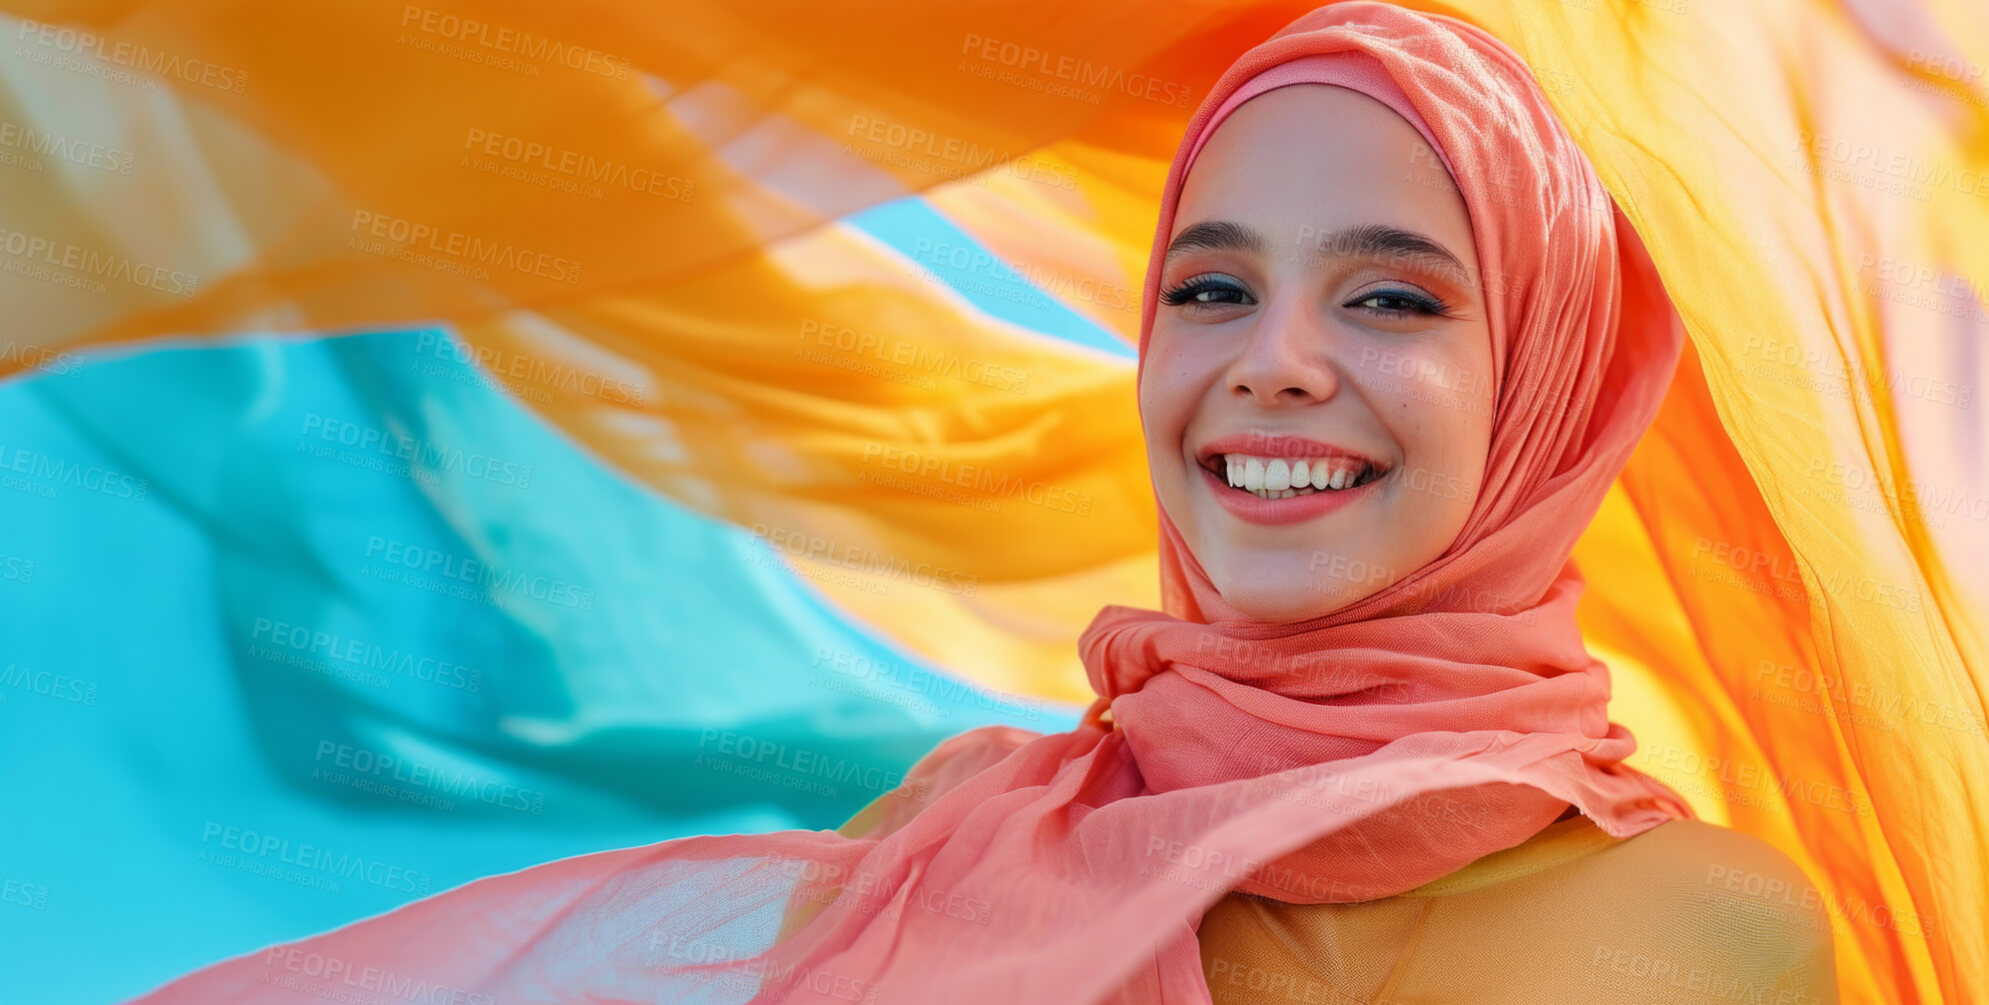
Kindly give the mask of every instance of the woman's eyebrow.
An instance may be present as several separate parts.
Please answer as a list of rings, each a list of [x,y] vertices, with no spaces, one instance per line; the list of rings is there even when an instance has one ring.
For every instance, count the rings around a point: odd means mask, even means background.
[[[1428,268],[1461,276],[1469,274],[1461,261],[1441,243],[1425,235],[1395,227],[1377,224],[1363,224],[1334,231],[1318,231],[1308,227],[1301,228],[1299,239],[1311,252],[1346,257],[1409,259]],[[1257,230],[1232,221],[1216,220],[1199,222],[1185,229],[1172,240],[1165,254],[1166,259],[1190,250],[1235,250],[1262,253],[1267,243]]]
[[[1232,221],[1217,220],[1199,222],[1185,229],[1172,240],[1163,258],[1169,258],[1188,250],[1230,250],[1262,252],[1266,243],[1261,234],[1246,226]]]
[[[1425,235],[1395,227],[1376,224],[1364,224],[1330,232],[1312,232],[1309,236],[1312,252],[1346,257],[1363,257],[1409,259],[1424,267],[1464,276],[1469,273],[1461,261],[1441,243]],[[1301,241],[1307,240],[1309,228],[1301,228]]]

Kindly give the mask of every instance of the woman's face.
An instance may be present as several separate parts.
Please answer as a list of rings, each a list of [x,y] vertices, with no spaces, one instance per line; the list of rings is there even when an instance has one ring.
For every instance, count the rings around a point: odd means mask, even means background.
[[[1203,147],[1180,196],[1139,391],[1147,448],[1160,501],[1225,600],[1250,618],[1281,623],[1326,614],[1386,587],[1440,556],[1456,538],[1474,505],[1487,460],[1494,399],[1491,346],[1472,231],[1464,202],[1440,160],[1408,122],[1366,94],[1327,85],[1292,85],[1250,99],[1226,118]]]

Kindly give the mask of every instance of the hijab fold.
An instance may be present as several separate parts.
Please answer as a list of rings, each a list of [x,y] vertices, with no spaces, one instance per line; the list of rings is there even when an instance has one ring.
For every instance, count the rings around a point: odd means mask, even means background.
[[[1162,612],[1106,607],[1080,639],[1081,656],[1098,699],[1075,731],[1045,735],[999,726],[958,734],[922,759],[862,836],[807,831],[696,837],[568,859],[482,880],[301,942],[225,961],[169,984],[145,1002],[320,1002],[294,979],[301,958],[349,983],[421,982],[471,1001],[1209,1002],[1194,932],[1205,909],[1233,889],[1300,903],[1365,901],[1405,892],[1531,836],[1571,806],[1617,837],[1693,814],[1676,793],[1626,765],[1636,740],[1608,719],[1609,670],[1586,652],[1573,613],[1584,583],[1568,556],[1662,399],[1680,352],[1681,327],[1643,248],[1517,56],[1487,33],[1458,20],[1356,1],[1312,11],[1241,57],[1202,100],[1167,177],[1143,296],[1141,351],[1153,322],[1160,260],[1192,158],[1229,110],[1275,86],[1322,82],[1370,93],[1416,125],[1452,174],[1470,214],[1493,341],[1497,396],[1489,459],[1470,518],[1447,553],[1414,574],[1332,615],[1295,624],[1251,623],[1222,600],[1163,510],[1161,517]]]

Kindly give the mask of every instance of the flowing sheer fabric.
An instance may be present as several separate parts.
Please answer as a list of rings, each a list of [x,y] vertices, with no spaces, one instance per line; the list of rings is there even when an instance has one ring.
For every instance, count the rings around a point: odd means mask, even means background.
[[[1623,764],[1636,742],[1607,720],[1608,670],[1585,652],[1573,612],[1581,583],[1567,556],[1664,396],[1683,333],[1636,240],[1617,229],[1610,198],[1516,56],[1488,34],[1457,21],[1358,2],[1315,11],[1247,54],[1214,86],[1191,122],[1165,189],[1143,298],[1142,359],[1181,182],[1229,98],[1271,67],[1303,66],[1257,86],[1324,81],[1384,92],[1391,104],[1411,106],[1454,172],[1471,214],[1492,335],[1498,393],[1490,456],[1471,518],[1448,553],[1419,572],[1331,616],[1295,625],[1252,624],[1228,611],[1163,512],[1162,568],[1169,613],[1107,608],[1080,642],[1099,702],[1077,731],[1030,738],[996,726],[953,738],[911,774],[907,794],[930,804],[898,825],[854,838],[819,833],[687,838],[640,851],[550,863],[304,941],[295,951],[358,968],[409,974],[505,1000],[538,996],[687,1001],[759,988],[754,1000],[1207,1002],[1194,930],[1206,907],[1232,888],[1302,903],[1368,901],[1414,888],[1535,834],[1571,804],[1619,837],[1692,813],[1670,789]],[[217,966],[158,992],[160,1002],[249,1000],[265,993],[272,957],[260,953]]]
[[[1190,111],[1231,60],[1304,9],[1261,1],[1175,18],[1122,2],[949,4],[914,19],[858,17],[825,6],[682,1],[663,19],[645,5],[492,1],[450,10],[386,3],[307,8],[189,0],[99,6],[13,0],[3,88],[13,122],[126,147],[141,169],[122,182],[85,163],[9,173],[0,209],[11,266],[0,278],[10,323],[0,369],[49,368],[88,346],[166,336],[452,321],[496,366],[551,421],[656,490],[717,516],[972,573],[980,595],[876,599],[865,570],[825,589],[903,643],[1000,688],[1082,697],[1072,641],[1103,599],[1150,592],[1155,528],[1125,367],[1040,341],[930,282],[946,258],[892,253],[838,218],[913,192],[1072,311],[1132,342],[1157,192]],[[1648,248],[1692,336],[1667,399],[1576,553],[1591,582],[1578,614],[1589,646],[1613,665],[1617,714],[1643,740],[1631,763],[1669,782],[1707,816],[1775,841],[1826,888],[1846,1001],[1971,1001],[1987,996],[1989,745],[1982,728],[1989,579],[1989,470],[1984,470],[1985,199],[1988,44],[1972,6],[1931,0],[1885,4],[1412,4],[1466,16],[1518,50]],[[878,446],[979,465],[1086,499],[1085,515],[1018,503],[992,515],[862,478]],[[962,381],[929,388],[852,368],[779,361],[824,328],[893,339],[1028,374],[1025,388]],[[593,889],[630,897],[669,887],[627,873],[644,848],[562,862],[567,882],[516,901],[549,920]],[[628,168],[594,194],[499,175],[506,137]],[[521,923],[424,903],[403,911],[437,931],[517,939]],[[538,366],[642,383],[638,402],[542,378]],[[582,961],[638,910],[572,954],[515,958]],[[442,251],[400,255],[418,223]],[[98,273],[62,265],[70,251],[91,252]],[[796,565],[850,571],[811,551]]]

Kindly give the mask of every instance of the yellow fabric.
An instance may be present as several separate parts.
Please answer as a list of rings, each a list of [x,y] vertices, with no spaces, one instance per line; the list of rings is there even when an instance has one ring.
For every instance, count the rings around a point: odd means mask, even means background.
[[[914,192],[1071,309],[1130,339],[1159,185],[1187,114],[1229,60],[1310,5],[1263,2],[1175,10],[1118,0],[925,4],[912,16],[738,0],[536,2],[252,4],[205,0],[1,0],[0,116],[26,144],[58,137],[87,156],[3,164],[0,372],[58,365],[62,352],[153,337],[453,321],[529,407],[629,474],[687,505],[804,548],[794,564],[851,613],[939,663],[993,687],[1073,701],[1088,698],[1073,641],[1103,602],[1156,607],[1153,515],[1127,363],[1046,339],[977,310],[944,283],[995,281],[941,252],[904,256],[838,220]],[[1523,55],[1651,251],[1697,346],[1661,416],[1576,556],[1590,580],[1583,629],[1617,672],[1613,715],[1645,744],[1633,762],[1688,796],[1702,815],[1773,843],[1819,881],[1832,918],[1841,987],[1851,1002],[1989,1001],[1989,740],[1983,725],[1989,606],[1989,491],[1983,397],[1989,261],[1988,23],[1960,0],[1851,5],[1663,0],[1521,4],[1479,0],[1420,6],[1478,21]],[[987,473],[961,483],[881,463],[906,453]],[[892,360],[900,346],[977,364],[921,370]],[[955,590],[907,585],[906,566],[948,572]],[[856,352],[820,340],[847,331],[869,340]]]
[[[1211,908],[1198,932],[1204,969],[1216,1005],[1278,1002],[1529,1005],[1545,1002],[1644,1003],[1663,1005],[1743,1001],[1827,1005],[1838,1001],[1830,922],[1822,896],[1788,857],[1758,839],[1700,821],[1672,821],[1627,839],[1613,838],[1580,815],[1551,825],[1522,845],[1486,856],[1457,872],[1396,897],[1355,904],[1295,905],[1233,893]]]

